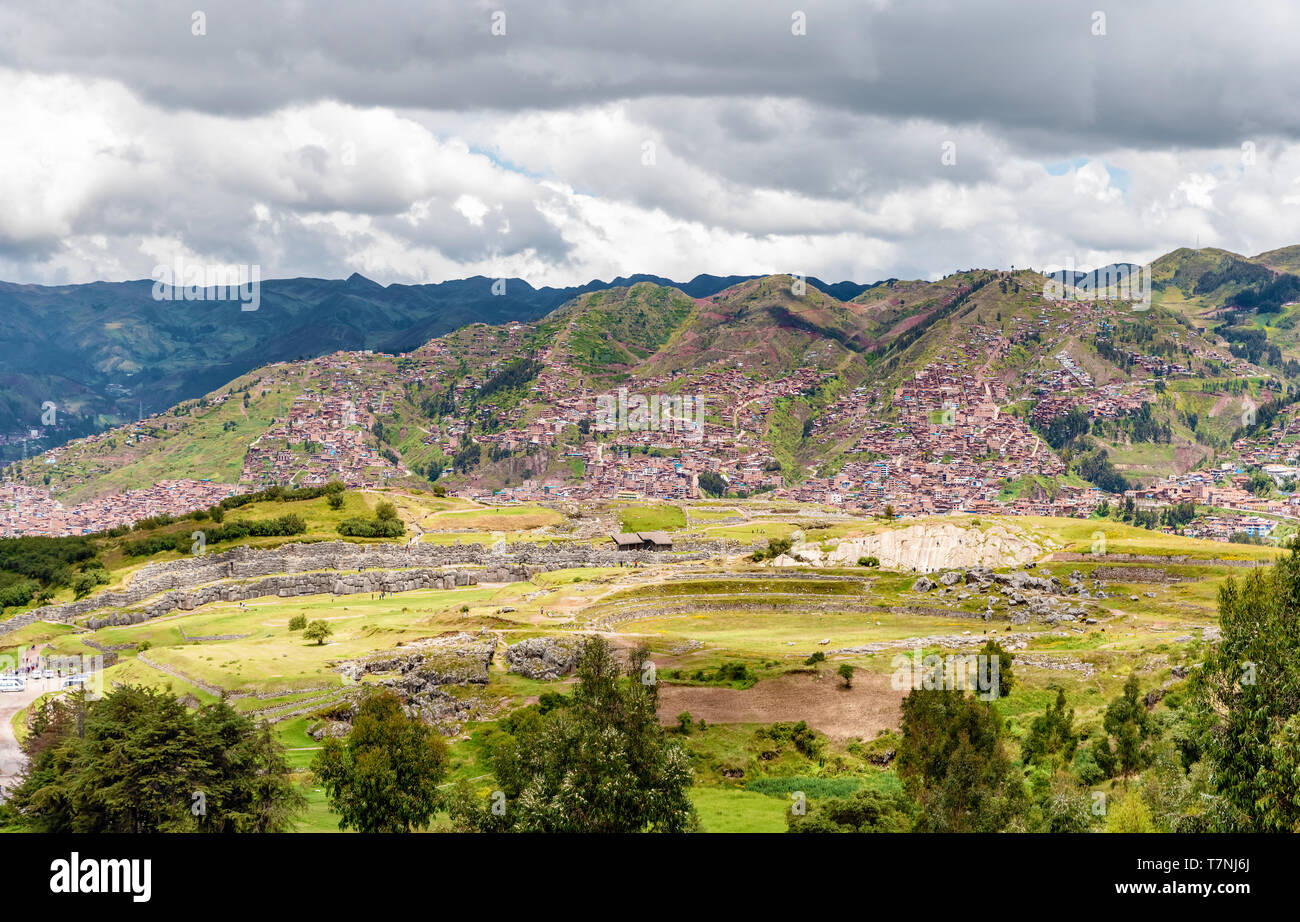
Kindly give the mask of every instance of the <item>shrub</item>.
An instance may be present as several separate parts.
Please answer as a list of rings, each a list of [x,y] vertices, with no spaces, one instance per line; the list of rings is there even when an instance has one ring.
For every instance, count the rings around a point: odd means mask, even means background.
[[[300,614],[292,617],[288,624],[288,629],[291,631],[305,630],[307,626],[307,620],[305,614]]]
[[[345,520],[338,525],[336,529],[339,534],[344,536],[370,538],[393,538],[403,536],[405,529],[403,523],[397,518],[387,519],[380,518],[368,519],[358,517]]]
[[[815,733],[803,720],[797,723],[781,722],[757,730],[756,737],[769,739],[777,743],[791,743],[798,752],[809,758],[816,758],[820,753],[822,746]]]

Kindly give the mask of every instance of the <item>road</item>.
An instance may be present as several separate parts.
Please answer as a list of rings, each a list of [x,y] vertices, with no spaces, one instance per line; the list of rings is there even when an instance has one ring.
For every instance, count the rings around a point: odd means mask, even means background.
[[[0,691],[0,794],[14,784],[25,765],[25,758],[14,735],[11,722],[15,714],[44,693],[61,688],[61,679],[29,679],[24,690],[20,692],[10,692]]]

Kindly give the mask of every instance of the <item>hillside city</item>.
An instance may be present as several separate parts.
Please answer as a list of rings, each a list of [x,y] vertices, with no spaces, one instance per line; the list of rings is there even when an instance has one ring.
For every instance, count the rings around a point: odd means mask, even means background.
[[[238,478],[168,479],[67,504],[29,476],[0,483],[0,535],[88,535],[158,514],[180,514],[235,494],[277,485],[313,486],[336,480],[357,489],[411,481],[442,482],[451,494],[489,504],[623,499],[684,500],[724,491],[821,504],[850,514],[902,517],[955,513],[1087,517],[1112,507],[1158,510],[1188,502],[1206,509],[1178,529],[1189,536],[1265,538],[1283,521],[1299,521],[1300,418],[1286,418],[1231,445],[1236,460],[1204,463],[1115,492],[1068,475],[1067,463],[1041,436],[1058,420],[1082,412],[1087,426],[1119,425],[1150,410],[1166,389],[1216,373],[1261,376],[1260,368],[1184,328],[1170,331],[1166,353],[1154,354],[1107,338],[1134,316],[1128,306],[1104,301],[1076,301],[1064,314],[1056,302],[1028,291],[1028,309],[996,327],[970,324],[892,387],[876,381],[839,389],[804,428],[809,444],[822,451],[843,446],[833,470],[783,470],[765,424],[782,401],[815,398],[837,383],[832,342],[821,352],[814,340],[803,361],[774,377],[745,354],[705,367],[636,376],[614,388],[575,358],[571,335],[555,336],[536,354],[533,380],[483,396],[485,386],[534,346],[535,324],[471,325],[401,356],[350,351],[266,367],[255,382],[204,397],[205,414],[242,399],[245,418],[250,402],[283,392],[291,396],[287,409],[245,445]],[[168,414],[157,414],[43,453],[28,470],[84,469],[104,445],[161,446],[175,426]],[[418,450],[431,459],[417,471],[394,449],[384,423],[415,395],[450,379],[445,408],[422,420],[403,418],[403,430],[418,428]],[[546,458],[514,480],[462,476],[453,459],[468,449],[498,457]],[[1065,346],[1091,337],[1131,374],[1099,383]],[[1041,357],[1011,376],[1011,357],[1027,350]],[[1247,467],[1262,472],[1277,489],[1265,496]],[[628,415],[629,393],[655,410]],[[618,402],[618,417],[602,418],[601,410]],[[715,309],[714,297],[695,300],[698,308]],[[1051,490],[1012,488],[1025,484],[1051,484]],[[673,417],[671,406],[695,408]]]

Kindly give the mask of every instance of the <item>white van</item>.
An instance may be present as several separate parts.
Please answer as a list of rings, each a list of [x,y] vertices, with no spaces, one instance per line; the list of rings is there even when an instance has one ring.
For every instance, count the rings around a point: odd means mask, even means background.
[[[0,677],[0,692],[19,692],[25,690],[25,680],[19,677],[5,676],[7,677]]]

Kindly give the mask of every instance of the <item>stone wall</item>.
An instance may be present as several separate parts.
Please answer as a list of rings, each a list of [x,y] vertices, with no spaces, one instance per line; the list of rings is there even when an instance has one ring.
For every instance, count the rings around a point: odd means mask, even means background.
[[[148,564],[135,574],[125,590],[102,592],[77,601],[34,609],[0,623],[0,636],[38,620],[69,622],[93,612],[142,606],[138,612],[113,614],[118,621],[97,618],[98,624],[133,623],[178,609],[188,610],[211,601],[240,601],[266,595],[288,596],[332,592],[338,595],[381,591],[394,592],[491,582],[526,581],[534,572],[579,567],[608,567],[631,562],[643,564],[702,560],[741,550],[737,542],[713,541],[692,542],[690,552],[617,551],[607,547],[572,544],[524,542],[507,544],[499,551],[481,544],[438,545],[422,543],[412,546],[390,543],[362,544],[340,541],[285,544],[274,548],[237,547],[227,551]],[[478,572],[456,569],[456,582],[448,585],[443,568],[478,567]],[[233,584],[237,580],[251,581],[249,585]]]
[[[325,594],[342,595],[382,592],[396,593],[424,589],[442,590],[477,584],[481,581],[508,582],[528,579],[526,567],[501,565],[479,571],[439,571],[424,569],[360,572],[319,572],[276,575],[253,581],[216,583],[189,590],[173,590],[163,593],[136,609],[87,620],[86,625],[93,630],[105,626],[137,623],[177,610],[188,611],[216,601],[235,602],[269,596],[288,597]]]
[[[483,544],[437,545],[423,542],[412,546],[389,543],[365,544],[338,541],[307,543],[293,543],[267,549],[241,547],[220,553],[149,564],[132,578],[131,590],[149,590],[151,594],[170,589],[188,588],[225,579],[245,579],[283,573],[295,573],[319,570],[349,570],[522,564],[541,571],[574,567],[617,566],[619,562],[653,563],[668,560],[699,560],[730,551],[730,544],[721,541],[699,546],[688,553],[638,551],[620,552],[606,547],[570,544],[525,542],[507,544],[500,553]]]

